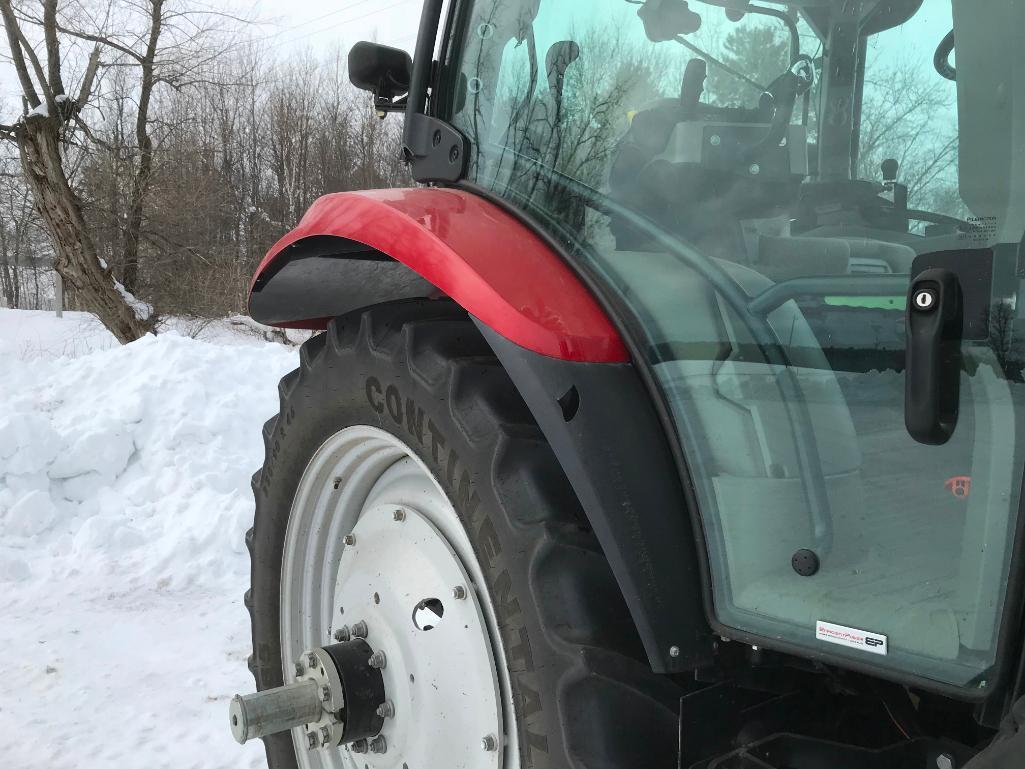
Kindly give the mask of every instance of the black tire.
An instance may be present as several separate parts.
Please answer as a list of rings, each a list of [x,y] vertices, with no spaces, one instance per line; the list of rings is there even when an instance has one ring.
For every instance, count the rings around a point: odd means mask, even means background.
[[[680,691],[671,681],[651,673],[619,589],[561,468],[511,381],[465,312],[448,301],[413,300],[382,305],[335,319],[326,332],[303,345],[300,368],[280,383],[281,413],[265,425],[266,464],[254,477],[255,524],[246,537],[252,560],[252,587],[245,600],[251,614],[254,655],[249,662],[259,690],[283,684],[279,634],[279,589],[284,536],[291,503],[308,460],[327,438],[345,427],[364,423],[391,432],[410,446],[440,481],[467,529],[498,609],[503,647],[510,666],[523,766],[589,769],[669,769],[676,765],[676,708]],[[408,430],[398,411],[408,397],[420,406],[446,440],[446,451],[433,451]],[[270,769],[293,769],[296,762],[290,734],[265,739]],[[382,409],[390,387],[402,397]]]

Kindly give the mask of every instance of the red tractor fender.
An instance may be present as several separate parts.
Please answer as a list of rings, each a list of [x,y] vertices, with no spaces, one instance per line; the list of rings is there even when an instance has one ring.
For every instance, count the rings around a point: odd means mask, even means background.
[[[630,360],[621,336],[587,288],[545,241],[512,215],[483,198],[462,190],[435,188],[414,188],[335,193],[316,200],[298,226],[274,245],[259,266],[250,286],[250,311],[258,321],[269,322],[256,310],[254,296],[271,285],[289,262],[317,251],[323,256],[325,242],[336,245],[324,266],[306,270],[290,278],[288,317],[277,314],[268,321],[277,326],[324,329],[327,318],[348,308],[330,305],[330,313],[303,306],[306,292],[323,291],[328,282],[320,270],[340,270],[348,259],[366,262],[395,260],[413,272],[468,311],[473,317],[514,343],[542,355],[569,361],[615,363]],[[348,292],[359,287],[346,280]]]

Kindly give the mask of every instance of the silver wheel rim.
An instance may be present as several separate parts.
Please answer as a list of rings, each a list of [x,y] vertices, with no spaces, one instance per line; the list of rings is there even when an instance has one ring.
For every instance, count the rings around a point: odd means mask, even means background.
[[[389,748],[383,753],[353,753],[349,748],[308,750],[302,729],[292,732],[299,766],[305,769],[427,769],[440,766],[520,769],[511,687],[499,638],[496,612],[467,532],[434,476],[406,444],[384,431],[368,426],[354,426],[334,434],[315,452],[300,481],[291,510],[284,543],[280,600],[282,667],[285,683],[294,680],[294,663],[305,650],[334,643],[333,630],[363,620],[369,626],[368,644],[384,653],[388,663],[383,671],[387,698],[396,711],[381,730]]]

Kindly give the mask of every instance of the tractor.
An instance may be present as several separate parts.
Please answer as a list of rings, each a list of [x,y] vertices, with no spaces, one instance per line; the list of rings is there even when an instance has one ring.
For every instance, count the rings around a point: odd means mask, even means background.
[[[1025,1],[1011,0],[425,0],[414,54],[364,41],[350,51],[349,76],[381,117],[403,112],[402,151],[413,181],[409,188],[335,193],[321,198],[263,260],[250,286],[249,313],[262,324],[319,331],[302,346],[300,368],[280,381],[280,413],[264,425],[265,464],[254,477],[255,524],[245,537],[253,568],[245,603],[251,618],[256,692],[231,700],[229,722],[237,740],[263,739],[270,769],[1025,769],[1025,516],[1022,512],[1025,423]]]

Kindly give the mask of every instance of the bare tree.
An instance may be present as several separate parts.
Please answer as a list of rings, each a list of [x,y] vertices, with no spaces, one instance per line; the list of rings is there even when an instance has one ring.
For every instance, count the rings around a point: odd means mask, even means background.
[[[138,313],[101,262],[83,214],[80,199],[70,183],[64,164],[64,147],[71,136],[70,126],[92,96],[101,57],[101,42],[94,45],[75,98],[69,97],[65,88],[57,13],[57,0],[44,0],[41,20],[29,20],[17,13],[10,0],[0,0],[0,7],[11,57],[25,102],[32,110],[15,124],[2,126],[3,135],[17,143],[23,172],[33,195],[34,206],[52,238],[56,254],[55,267],[86,307],[93,311],[120,341],[128,342],[146,333],[150,327],[149,321]],[[37,22],[41,26],[46,64],[45,68],[24,29]]]
[[[17,153],[12,153],[9,178],[0,173],[0,277],[7,303],[12,303],[14,273],[40,278],[40,295],[45,302],[48,265],[56,261],[65,276],[71,307],[100,312],[90,286],[113,290],[117,302],[126,303],[118,287],[167,314],[210,317],[244,313],[249,276],[269,246],[294,225],[315,198],[330,192],[411,184],[399,152],[398,121],[377,119],[366,96],[348,85],[341,51],[320,59],[307,55],[276,61],[271,50],[245,38],[230,39],[231,19],[211,12],[225,27],[216,35],[198,11],[185,26],[181,0],[102,0],[111,4],[94,14],[75,0],[65,0],[54,14],[62,63],[57,73],[79,93],[90,61],[93,69],[86,97],[66,98],[47,69],[45,18],[29,15],[29,0],[2,0],[21,27],[15,31],[15,50],[21,53],[28,85],[38,94],[39,108],[26,98],[25,116],[4,129],[11,149],[32,143],[45,124],[55,156],[48,159],[46,180],[57,178],[56,191],[38,194]],[[52,222],[33,213],[17,254],[2,249],[16,244],[13,224],[27,221],[16,205],[20,199],[64,204]],[[130,339],[158,320],[114,315],[123,339]],[[52,249],[38,235],[55,229],[61,238],[51,235]],[[81,291],[67,275],[85,273]],[[38,306],[25,298],[23,279],[19,304]],[[46,94],[53,94],[54,109],[47,107]],[[38,55],[43,78],[32,61]]]
[[[221,51],[210,43],[222,20],[232,18],[218,11],[189,9],[171,0],[143,0],[138,3],[108,1],[106,7],[75,4],[59,9],[57,0],[41,0],[41,15],[28,5],[0,0],[0,6],[12,62],[20,84],[27,115],[0,130],[18,145],[23,170],[37,210],[53,242],[56,253],[55,266],[84,308],[95,313],[121,342],[131,341],[153,329],[155,321],[150,307],[131,295],[138,288],[140,244],[142,240],[146,201],[154,169],[155,151],[151,110],[158,85],[180,90],[204,81],[204,70]],[[83,149],[112,149],[116,160],[131,171],[126,189],[127,207],[117,224],[121,231],[121,252],[115,265],[102,259],[73,178],[78,163],[88,159]],[[116,147],[105,146],[90,129],[90,120],[98,116],[97,103],[104,95],[99,87],[103,72],[113,68],[122,72],[121,115],[127,117],[126,104],[132,104],[133,130]],[[77,61],[75,54],[84,43],[90,49],[72,97],[64,84]],[[118,267],[120,283],[111,271]]]

